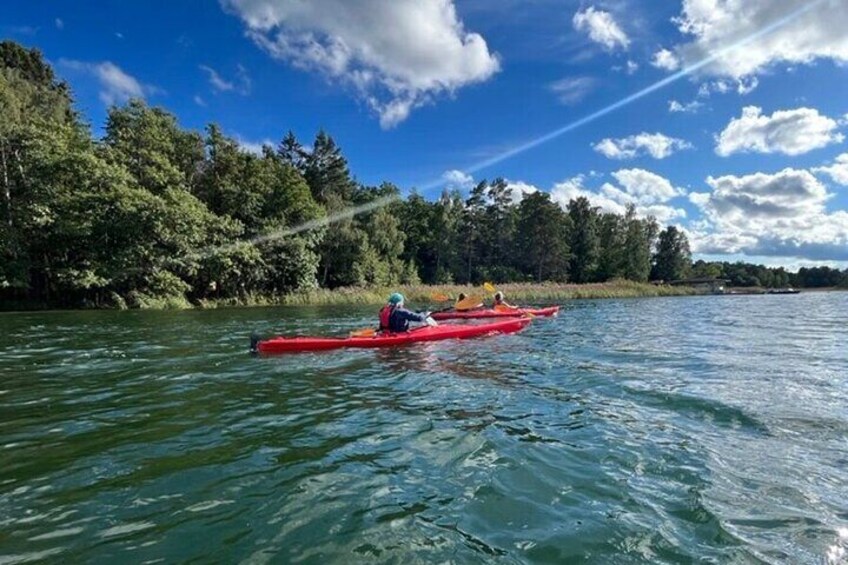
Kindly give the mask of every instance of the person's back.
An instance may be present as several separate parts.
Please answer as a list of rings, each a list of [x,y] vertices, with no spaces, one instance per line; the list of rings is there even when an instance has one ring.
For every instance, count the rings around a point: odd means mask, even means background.
[[[410,322],[421,322],[433,326],[438,324],[430,318],[428,313],[419,314],[411,311],[404,308],[404,297],[398,293],[393,293],[388,302],[381,310],[379,315],[380,319],[380,331],[393,333],[408,332]]]

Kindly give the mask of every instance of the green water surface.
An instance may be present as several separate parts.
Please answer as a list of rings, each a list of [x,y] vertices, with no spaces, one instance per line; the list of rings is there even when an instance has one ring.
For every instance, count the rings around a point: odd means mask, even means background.
[[[266,358],[246,355],[251,330],[307,335],[338,334],[370,324],[374,313],[364,309],[265,308],[175,312],[59,312],[0,314],[0,564],[33,562],[472,563],[844,563],[848,527],[848,293],[807,293],[787,296],[723,296],[571,302],[556,319],[537,319],[521,334],[383,350],[360,350]]]

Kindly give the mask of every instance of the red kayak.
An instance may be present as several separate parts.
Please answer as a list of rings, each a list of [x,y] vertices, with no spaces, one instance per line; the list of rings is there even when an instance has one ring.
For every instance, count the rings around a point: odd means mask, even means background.
[[[277,337],[257,343],[255,349],[262,354],[272,354],[321,351],[343,348],[370,348],[402,346],[414,343],[452,339],[463,339],[499,333],[513,333],[522,329],[530,323],[530,318],[512,318],[478,325],[468,325],[446,324],[433,327],[425,326],[401,333],[379,334],[371,337],[326,338],[318,337]]]
[[[560,306],[551,306],[551,307],[536,309],[518,309],[505,311],[490,309],[479,309],[464,311],[455,311],[435,312],[430,315],[434,320],[460,319],[497,318],[513,318],[525,316],[528,314],[535,316],[554,316],[559,312]]]

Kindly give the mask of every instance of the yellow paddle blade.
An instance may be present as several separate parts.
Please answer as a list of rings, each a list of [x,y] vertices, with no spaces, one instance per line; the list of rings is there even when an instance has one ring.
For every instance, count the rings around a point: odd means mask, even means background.
[[[445,294],[443,293],[435,292],[430,295],[431,299],[436,302],[446,302],[451,300],[451,298]]]
[[[537,316],[529,312],[524,312],[524,316],[531,319],[535,319]]]
[[[350,332],[350,337],[374,337],[378,331],[373,328],[366,328],[364,329],[358,330]]]
[[[496,289],[491,282],[484,282],[483,287],[486,291],[490,293],[496,293]]]
[[[499,305],[495,305],[494,309],[497,311],[502,312],[510,312],[514,310],[516,310],[516,308],[512,308],[503,304],[497,304]]]
[[[469,296],[455,304],[455,309],[459,311],[465,310],[469,310],[479,306],[482,302],[482,297],[478,296]]]

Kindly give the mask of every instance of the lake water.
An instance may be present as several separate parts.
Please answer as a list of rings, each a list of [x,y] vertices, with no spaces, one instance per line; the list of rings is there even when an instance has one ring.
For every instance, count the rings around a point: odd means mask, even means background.
[[[785,296],[726,296],[569,302],[557,319],[538,319],[520,334],[402,348],[258,358],[246,355],[250,331],[314,334],[338,333],[368,325],[369,310],[268,308],[178,312],[71,312],[0,314],[0,564],[40,561],[105,563],[146,562],[348,563],[352,562],[561,563],[846,563],[848,531],[848,293],[809,293]]]

